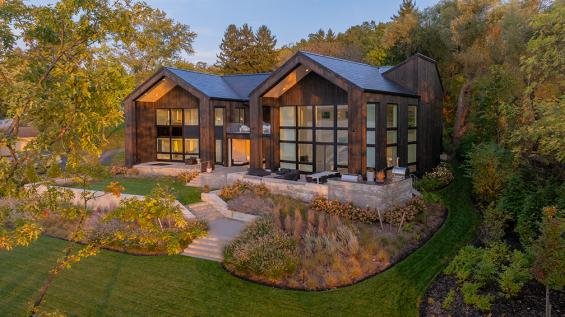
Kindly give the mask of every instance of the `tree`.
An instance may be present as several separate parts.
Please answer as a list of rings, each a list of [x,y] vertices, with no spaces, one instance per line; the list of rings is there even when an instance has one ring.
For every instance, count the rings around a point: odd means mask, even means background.
[[[256,67],[257,72],[268,72],[273,70],[276,66],[277,59],[276,44],[277,42],[275,37],[267,26],[263,25],[259,27],[256,33],[256,56],[257,58],[255,67]]]
[[[60,272],[85,257],[94,255],[105,242],[101,240],[88,241],[82,248],[74,242],[84,242],[84,220],[91,211],[87,208],[88,201],[95,198],[92,193],[85,190],[87,181],[95,169],[88,160],[97,157],[106,141],[106,132],[122,121],[121,102],[134,85],[136,73],[144,73],[144,69],[137,69],[137,58],[142,59],[147,71],[161,62],[177,60],[181,51],[190,49],[192,34],[180,34],[187,29],[168,20],[161,36],[168,39],[161,42],[152,42],[159,37],[159,19],[165,19],[163,12],[152,10],[144,4],[128,1],[87,0],[81,1],[61,0],[52,5],[32,6],[16,0],[2,2],[0,9],[0,105],[2,112],[14,120],[6,131],[0,132],[0,147],[8,148],[9,156],[0,158],[0,200],[15,202],[0,210],[0,251],[4,252],[18,246],[27,246],[42,234],[41,220],[51,215],[74,220],[76,225],[68,237],[69,243],[63,255],[52,269],[35,302],[32,314],[35,314],[52,282]],[[81,197],[83,204],[75,205],[76,197],[65,190],[50,187],[44,192],[39,185],[50,185],[62,156],[67,158],[65,174],[79,179],[83,189]],[[38,137],[27,145],[24,151],[16,151],[15,144],[20,126],[30,123],[40,131]],[[107,190],[119,195],[120,184],[114,184]],[[138,55],[131,56],[127,53],[135,44]],[[158,51],[169,45],[173,48],[166,53]]]
[[[565,58],[561,52],[565,42],[562,35],[565,31],[565,27],[562,22],[565,17],[565,1],[555,1],[552,6],[532,19],[531,24],[535,32],[527,44],[527,51],[522,60],[521,67],[525,75],[526,87],[524,91],[521,105],[515,108],[515,127],[510,140],[515,150],[529,160],[554,165],[560,170],[565,162],[565,126],[562,119],[565,112],[565,75],[563,71],[565,67]]]
[[[255,34],[252,28],[246,23],[239,28],[233,24],[228,26],[224,34],[224,37],[220,46],[220,52],[217,56],[217,61],[216,66],[220,68],[223,72],[228,74],[241,73],[250,73],[265,72],[273,70],[276,64],[277,53],[275,49],[276,43],[276,39],[266,25],[261,26]]]
[[[117,41],[113,46],[116,58],[125,66],[128,72],[134,76],[134,84],[138,85],[161,66],[167,66],[184,60],[184,55],[195,53],[192,46],[197,34],[191,30],[190,26],[176,22],[170,18],[161,10],[152,8],[143,2],[130,3],[126,2],[121,4],[126,13],[124,17],[133,25],[135,32],[127,32],[121,33]]]
[[[555,207],[546,207],[544,210],[544,217],[541,228],[541,233],[539,237],[535,242],[533,246],[534,261],[533,272],[536,279],[546,287],[546,317],[551,317],[550,289],[561,290],[565,284],[565,277],[562,272],[565,272],[565,239],[563,235],[565,231],[565,223],[562,217],[562,212]]]

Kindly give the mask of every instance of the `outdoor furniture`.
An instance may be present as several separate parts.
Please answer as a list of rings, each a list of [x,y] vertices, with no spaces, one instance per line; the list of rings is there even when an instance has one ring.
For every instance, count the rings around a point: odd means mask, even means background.
[[[341,175],[341,180],[345,181],[354,182],[358,182],[362,181],[362,179],[361,175],[349,174],[343,174],[345,175]]]
[[[287,170],[281,173],[283,174],[278,174],[282,171],[277,172],[278,176],[277,176],[274,178],[287,180],[298,181],[300,178],[300,171],[295,169],[289,170],[291,169],[285,169]]]
[[[270,175],[270,172],[267,171],[261,168],[249,168],[247,174],[247,175],[256,176],[262,177]]]
[[[312,174],[306,176],[306,180],[309,182],[314,182],[318,184],[321,184],[326,183],[329,178],[340,177],[341,175],[339,172],[335,171],[323,171],[325,172],[321,172]]]
[[[283,175],[291,171],[290,169],[284,168],[280,168],[276,171],[276,175]]]
[[[194,165],[198,163],[197,160],[198,159],[194,157],[190,157],[186,159],[185,162],[186,165]]]

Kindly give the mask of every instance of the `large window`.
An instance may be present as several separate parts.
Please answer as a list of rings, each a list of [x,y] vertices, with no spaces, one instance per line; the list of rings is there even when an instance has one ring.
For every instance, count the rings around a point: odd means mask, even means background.
[[[346,170],[348,165],[348,105],[320,105],[316,106],[284,106],[280,108],[280,167],[297,168],[304,172],[335,170]]]
[[[198,129],[191,131],[190,127],[184,130],[182,126],[198,126],[198,109],[194,108],[192,109],[156,109],[156,125],[157,135],[156,144],[157,152],[156,156],[157,160],[165,160],[182,161],[189,157],[199,157],[199,146]]]
[[[386,139],[387,141],[386,154],[387,168],[391,168],[397,165],[397,160],[398,130],[398,104],[387,104],[386,115],[387,135]]]
[[[407,156],[407,160],[408,166],[411,171],[416,171],[417,155],[417,117],[418,109],[416,105],[408,105],[408,134],[407,139],[408,143]]]
[[[367,148],[366,150],[367,168],[376,168],[376,116],[377,104],[373,103],[369,103],[367,106],[366,129],[366,144]]]
[[[215,108],[214,111],[214,118],[215,126],[223,126],[224,124],[224,108]]]

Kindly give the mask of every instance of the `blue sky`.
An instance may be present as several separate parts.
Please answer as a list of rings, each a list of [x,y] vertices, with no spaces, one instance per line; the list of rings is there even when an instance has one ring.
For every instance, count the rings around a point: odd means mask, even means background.
[[[227,26],[232,23],[239,25],[246,23],[255,28],[263,24],[267,25],[277,37],[278,46],[294,42],[321,28],[326,29],[331,28],[337,33],[345,30],[350,26],[369,20],[382,21],[388,21],[392,15],[396,13],[402,0],[287,0],[283,1],[267,0],[256,1],[242,0],[145,0],[150,5],[165,11],[167,15],[182,23],[187,24],[198,34],[194,44],[195,54],[187,58],[191,61],[204,61],[210,64],[214,64],[223,33]],[[417,7],[422,9],[438,2],[438,0],[416,0]],[[32,0],[27,3],[40,4],[56,2],[51,0]]]

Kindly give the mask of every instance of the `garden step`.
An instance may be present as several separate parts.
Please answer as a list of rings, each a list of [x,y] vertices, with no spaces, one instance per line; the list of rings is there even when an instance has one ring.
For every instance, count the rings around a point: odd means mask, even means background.
[[[199,239],[194,241],[193,241],[191,245],[199,245],[211,247],[223,247],[226,243],[226,242],[222,240],[214,241],[216,240]]]
[[[224,245],[217,244],[197,243],[192,243],[187,249],[209,250],[214,251],[220,251],[223,249]]]
[[[182,254],[186,256],[189,256],[202,259],[218,262],[222,262],[223,261],[223,257],[219,256],[210,255],[202,253],[190,252],[183,252]]]
[[[190,253],[198,253],[207,254],[215,256],[222,256],[223,252],[222,248],[212,248],[196,246],[193,246],[188,248],[183,252]]]

